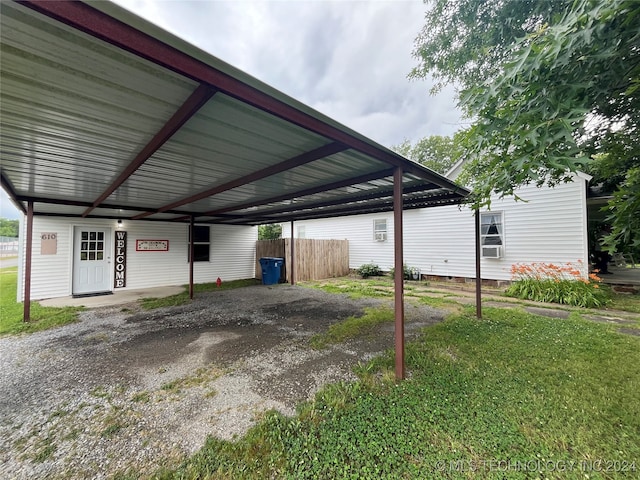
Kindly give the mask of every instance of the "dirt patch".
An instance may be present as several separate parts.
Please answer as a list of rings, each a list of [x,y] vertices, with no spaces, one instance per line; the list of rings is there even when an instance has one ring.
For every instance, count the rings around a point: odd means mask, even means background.
[[[355,299],[305,288],[283,285],[272,287],[260,286],[202,294],[188,305],[145,312],[133,306],[100,309],[84,312],[79,323],[28,336],[0,339],[3,369],[0,373],[0,387],[5,392],[0,399],[0,478],[107,478],[130,468],[149,473],[165,462],[175,462],[200,448],[209,434],[228,439],[244,433],[270,408],[289,415],[294,413],[297,402],[312,398],[316,391],[329,382],[354,379],[353,366],[393,347],[393,324],[383,324],[362,337],[318,351],[309,347],[309,339],[329,326],[389,300]],[[414,337],[422,327],[441,320],[445,312],[424,306],[406,305],[406,338]]]

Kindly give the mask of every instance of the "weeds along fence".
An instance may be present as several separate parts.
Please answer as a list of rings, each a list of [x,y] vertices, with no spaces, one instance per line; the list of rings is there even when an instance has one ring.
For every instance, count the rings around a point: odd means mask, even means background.
[[[348,240],[330,240],[300,239],[296,238],[294,246],[295,258],[295,281],[314,280],[349,275],[349,247]],[[289,265],[291,261],[291,238],[272,240],[261,240],[256,243],[256,276],[260,279],[262,274],[259,259],[265,257],[277,257],[284,258],[284,272],[281,278],[291,282]]]

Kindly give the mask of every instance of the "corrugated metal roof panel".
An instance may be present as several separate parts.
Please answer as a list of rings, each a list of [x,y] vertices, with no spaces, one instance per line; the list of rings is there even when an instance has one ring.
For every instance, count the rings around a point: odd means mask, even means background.
[[[200,190],[213,187],[281,162],[328,143],[327,139],[224,95],[218,93],[133,175],[122,186],[132,191],[141,188],[156,189],[165,182],[168,174],[172,179],[170,190],[165,190],[167,202],[180,199]],[[113,201],[119,193],[115,192],[108,201]],[[121,196],[118,201],[129,201]]]
[[[93,165],[99,165],[102,173],[94,178],[104,185],[125,166],[193,90],[195,82],[184,78],[78,31],[67,29],[44,17],[34,16],[27,8],[3,3],[1,19],[2,49],[0,59],[2,89],[0,111],[3,121],[3,148],[12,149],[15,155],[37,161],[44,167],[56,168],[50,157],[63,157],[74,163],[74,170],[80,177],[94,175]],[[12,178],[16,192],[26,195],[48,195],[63,199],[66,193],[61,189],[33,192],[27,179]],[[82,188],[88,194],[102,191]]]

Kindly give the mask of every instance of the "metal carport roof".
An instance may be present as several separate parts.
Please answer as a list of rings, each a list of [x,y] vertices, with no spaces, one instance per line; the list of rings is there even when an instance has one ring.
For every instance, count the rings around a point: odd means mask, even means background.
[[[403,157],[109,2],[36,1],[0,2],[0,181],[5,190],[27,217],[25,284],[25,321],[29,319],[31,271],[32,225],[33,215],[189,222],[249,225],[378,212],[394,211],[395,269],[402,271],[402,210],[460,203],[469,192],[442,176]],[[402,275],[395,276],[396,377],[404,378],[404,312]],[[190,285],[194,283],[192,261]]]
[[[24,212],[27,202],[33,202],[34,214],[133,219],[189,221],[193,215],[198,223],[257,224],[393,210],[393,169],[402,167],[404,209],[459,203],[468,192],[442,176],[408,160],[109,2],[1,2],[1,98],[1,184]]]

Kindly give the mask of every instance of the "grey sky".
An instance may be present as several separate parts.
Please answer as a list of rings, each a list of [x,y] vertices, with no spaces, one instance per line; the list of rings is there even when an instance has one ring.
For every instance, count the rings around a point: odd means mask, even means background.
[[[433,135],[449,135],[461,128],[460,115],[455,106],[452,89],[445,90],[437,96],[429,95],[430,83],[426,81],[408,81],[407,75],[416,62],[411,56],[414,40],[422,26],[425,7],[420,0],[355,1],[322,0],[290,1],[136,0],[115,0],[118,4],[204,50],[374,140],[388,147],[401,143],[405,138],[414,142],[423,137]],[[1,202],[1,216],[17,218],[17,214],[7,215],[8,200],[3,191]]]

